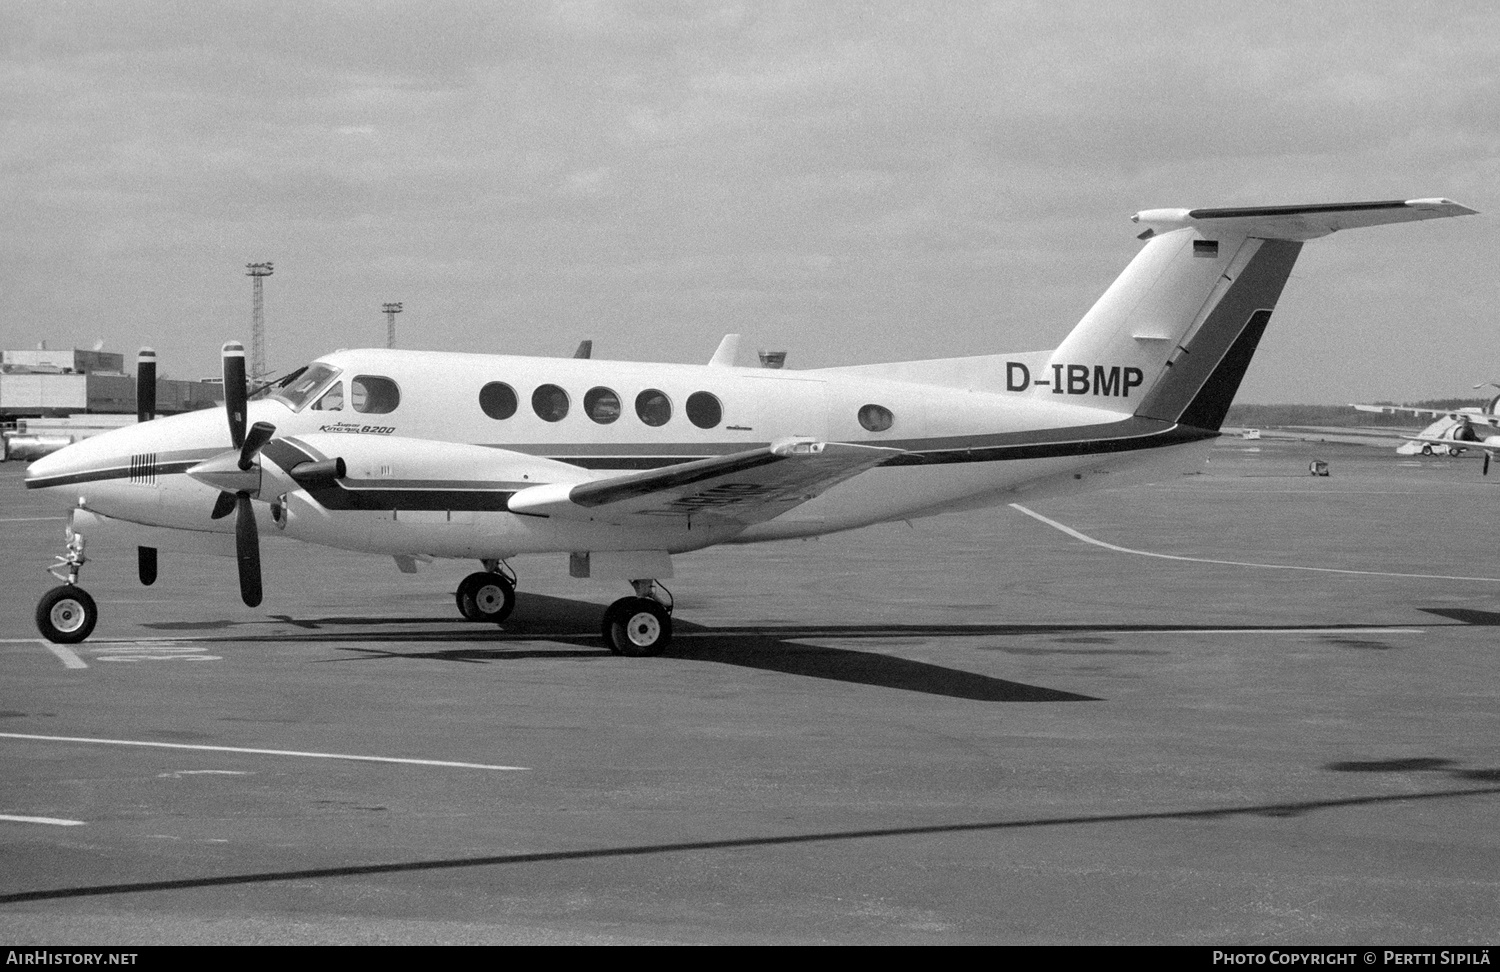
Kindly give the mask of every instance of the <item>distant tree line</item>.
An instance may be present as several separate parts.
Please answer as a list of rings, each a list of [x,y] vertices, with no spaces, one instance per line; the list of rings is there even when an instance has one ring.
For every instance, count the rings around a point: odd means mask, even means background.
[[[1389,415],[1358,411],[1346,405],[1306,405],[1288,404],[1268,405],[1236,404],[1230,407],[1224,425],[1236,427],[1267,428],[1294,426],[1379,427],[1419,428],[1431,423],[1419,417],[1399,414]],[[1384,401],[1371,403],[1430,409],[1454,409],[1462,407],[1484,407],[1489,401],[1488,397],[1476,399],[1462,398],[1433,399],[1414,402],[1398,403]]]

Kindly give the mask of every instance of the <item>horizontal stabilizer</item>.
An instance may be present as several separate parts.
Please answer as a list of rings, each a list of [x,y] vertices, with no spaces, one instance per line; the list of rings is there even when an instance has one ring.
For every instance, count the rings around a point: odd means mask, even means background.
[[[1457,419],[1466,417],[1474,421],[1484,421],[1494,425],[1495,415],[1473,407],[1464,407],[1448,409],[1421,408],[1409,406],[1351,404],[1350,407],[1363,412],[1388,415],[1409,415],[1414,417],[1435,419],[1444,418]]]
[[[1344,229],[1475,214],[1473,210],[1443,198],[1258,207],[1144,210],[1130,218],[1146,228],[1140,238],[1147,238],[1176,229],[1193,227],[1208,237],[1229,234],[1258,238],[1306,241]]]

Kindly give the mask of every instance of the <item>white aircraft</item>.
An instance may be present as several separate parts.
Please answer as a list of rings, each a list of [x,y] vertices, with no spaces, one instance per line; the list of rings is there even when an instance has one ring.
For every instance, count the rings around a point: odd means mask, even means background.
[[[732,335],[706,366],[388,350],[338,351],[315,360],[254,401],[246,401],[243,346],[223,346],[227,420],[215,410],[158,418],[79,442],[32,464],[25,483],[71,510],[66,549],[52,573],[65,583],[44,595],[35,613],[41,633],[56,643],[82,642],[96,626],[98,608],[77,584],[87,538],[138,545],[140,580],[155,580],[158,549],[236,554],[242,598],[251,607],[262,601],[259,541],[261,534],[394,557],[404,571],[429,558],[476,558],[484,568],[460,583],[455,597],[464,616],[500,623],[513,610],[515,578],[505,561],[522,554],[566,553],[573,576],[628,579],[636,591],[604,611],[603,637],[611,650],[628,655],[658,654],[672,638],[672,601],[657,581],[673,575],[671,555],[716,545],[803,537],[1114,483],[1123,469],[1200,458],[1218,430],[1304,241],[1344,229],[1473,213],[1446,198],[1257,208],[1148,210],[1132,216],[1146,245],[1057,349],[1045,351],[797,371],[735,367]]]
[[[1399,455],[1423,455],[1444,454],[1456,456],[1482,442],[1486,437],[1479,429],[1500,427],[1500,415],[1496,411],[1500,395],[1495,395],[1482,407],[1464,407],[1448,410],[1389,405],[1351,404],[1357,410],[1386,415],[1407,415],[1435,420],[1415,436],[1404,436],[1408,440],[1396,449]],[[1500,386],[1492,383],[1475,384],[1474,389]],[[1484,465],[1486,474],[1488,469],[1488,457]]]

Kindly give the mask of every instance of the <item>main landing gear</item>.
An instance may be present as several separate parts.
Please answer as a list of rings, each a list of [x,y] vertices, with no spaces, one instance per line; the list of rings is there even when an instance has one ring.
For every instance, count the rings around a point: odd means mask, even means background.
[[[670,592],[653,580],[633,580],[636,596],[622,598],[611,604],[604,614],[602,632],[606,646],[613,652],[626,656],[639,657],[658,655],[668,646],[672,637],[672,602]],[[660,594],[665,594],[666,602],[660,599]]]
[[[468,620],[501,623],[509,617],[515,606],[516,574],[502,561],[490,559],[481,562],[487,570],[469,575],[460,584],[454,594],[459,612]]]
[[[65,554],[56,556],[57,563],[48,571],[65,583],[47,592],[37,604],[35,619],[39,632],[49,641],[60,644],[75,644],[84,641],[94,629],[98,619],[98,610],[93,598],[76,585],[79,572],[86,561],[84,554],[84,537],[75,533],[69,536]],[[58,571],[66,567],[66,576]]]
[[[634,657],[659,655],[670,643],[672,636],[672,601],[670,592],[653,579],[632,580],[636,595],[616,600],[607,608],[603,616],[602,633],[606,645],[613,653]],[[455,590],[455,602],[461,614],[469,620],[502,623],[510,616],[515,606],[516,575],[502,560],[486,559],[481,562],[486,569],[467,576]]]

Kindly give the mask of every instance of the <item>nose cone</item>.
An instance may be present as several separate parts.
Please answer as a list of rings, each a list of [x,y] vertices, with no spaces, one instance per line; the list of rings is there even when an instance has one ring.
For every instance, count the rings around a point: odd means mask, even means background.
[[[118,447],[118,437],[123,433],[134,429],[119,429],[81,440],[34,461],[28,467],[24,477],[27,489],[45,489],[69,486],[102,478],[108,478],[123,461],[128,469],[130,450]]]
[[[26,471],[25,478],[27,488],[36,488],[41,481],[55,477],[71,466],[70,460],[64,457],[64,453],[75,447],[70,445],[60,450],[41,457],[31,462]]]
[[[124,480],[147,473],[154,475],[179,471],[229,447],[226,421],[222,412],[214,409],[168,417],[124,427],[84,439],[33,462],[25,473],[27,489],[48,489],[69,488],[90,482]]]

